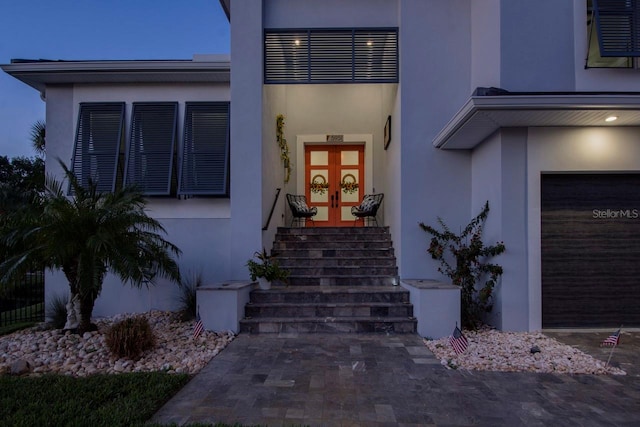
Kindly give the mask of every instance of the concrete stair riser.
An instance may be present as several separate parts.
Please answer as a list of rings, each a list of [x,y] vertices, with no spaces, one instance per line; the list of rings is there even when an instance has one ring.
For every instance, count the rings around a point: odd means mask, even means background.
[[[385,318],[389,317],[402,318],[408,318],[413,316],[413,308],[411,304],[379,303],[332,303],[323,304],[308,303],[300,304],[282,303],[254,304],[248,304],[245,311],[247,318],[268,317],[304,318],[315,317],[338,317],[342,318],[369,317]]]

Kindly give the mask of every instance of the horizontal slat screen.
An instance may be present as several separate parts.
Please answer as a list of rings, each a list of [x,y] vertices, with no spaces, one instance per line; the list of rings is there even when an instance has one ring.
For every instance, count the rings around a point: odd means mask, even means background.
[[[309,29],[305,30],[265,30],[265,83],[398,83],[398,38],[397,29]]]
[[[125,107],[125,103],[81,103],[79,113],[72,166],[73,171],[82,186],[87,187],[90,179],[96,181],[98,191],[105,192],[110,192],[114,190],[116,183],[119,153],[122,141]]]
[[[635,0],[593,0],[593,8],[595,15],[596,25],[600,50],[601,57],[627,57],[640,56],[640,4]]]
[[[172,176],[174,147],[177,125],[177,116],[178,104],[174,102],[165,103],[133,103],[130,140],[127,155],[127,166],[125,174],[125,184],[135,184],[146,195],[169,195],[171,190],[171,180]]]
[[[229,102],[224,102],[201,103],[187,103],[185,109],[185,124],[179,188],[179,194],[188,195],[228,195],[229,126]]]

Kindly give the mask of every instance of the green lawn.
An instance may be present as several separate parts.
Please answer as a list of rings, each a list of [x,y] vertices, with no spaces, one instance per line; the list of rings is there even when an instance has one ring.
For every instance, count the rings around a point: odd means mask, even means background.
[[[58,375],[47,375],[39,377],[22,377],[0,376],[0,424],[15,426],[59,426],[63,425],[112,426],[130,426],[144,423],[173,395],[188,382],[190,376],[161,373],[135,373],[116,375],[99,375],[81,378]]]
[[[155,373],[133,373],[114,375],[98,375],[81,378],[58,375],[46,375],[38,377],[24,377],[0,376],[0,426],[88,426],[92,427],[143,426],[160,407],[189,381],[190,377],[184,374]],[[227,424],[219,423],[214,425],[210,424],[191,424],[190,427],[231,427]]]

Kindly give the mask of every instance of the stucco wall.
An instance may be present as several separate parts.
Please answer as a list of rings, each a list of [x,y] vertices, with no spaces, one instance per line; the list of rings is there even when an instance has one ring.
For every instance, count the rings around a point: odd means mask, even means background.
[[[351,0],[347,2],[343,0],[268,0],[265,4],[264,28],[307,28],[318,27],[322,28],[343,27],[392,27],[397,26],[398,17],[398,0]]]
[[[263,170],[262,163],[263,132],[262,89],[263,41],[262,21],[263,17],[262,1],[244,0],[233,0],[231,4],[231,15],[234,23],[231,27],[231,109],[231,205],[231,279],[246,279],[248,274],[245,264],[255,251],[262,247],[262,218],[263,196],[261,183]]]
[[[541,0],[534,2],[523,1],[501,0],[500,23],[501,87],[511,91],[569,91],[574,89],[574,58],[572,54],[574,33],[573,18],[574,7],[571,1]]]
[[[472,196],[473,218],[479,213],[485,202],[489,202],[490,210],[484,229],[483,240],[486,245],[491,245],[503,240],[507,251],[490,261],[502,266],[504,272],[495,290],[495,302],[493,310],[488,319],[492,325],[505,330],[529,330],[528,306],[529,292],[527,277],[527,243],[526,164],[527,130],[522,128],[503,129],[472,151]]]
[[[132,102],[161,101],[175,101],[179,103],[178,129],[178,144],[182,139],[182,131],[185,102],[194,101],[229,101],[229,85],[211,84],[114,84],[110,85],[79,85],[55,86],[47,88],[47,155],[46,172],[61,177],[61,170],[57,158],[70,165],[72,156],[80,102],[125,102],[125,141],[129,138]],[[208,283],[229,280],[231,273],[230,203],[228,198],[196,198],[181,200],[171,197],[148,198],[147,213],[160,221],[167,231],[166,238],[184,251],[178,261],[183,274],[202,272],[203,279]],[[120,312],[133,312],[151,309],[176,309],[178,291],[177,286],[161,279],[152,290],[135,290],[121,284],[120,280],[109,274],[104,283],[104,289],[96,304],[94,314],[98,316],[111,315]],[[68,293],[68,284],[62,274],[49,272],[46,277],[46,302],[54,295]]]
[[[426,253],[429,238],[417,228],[419,222],[433,223],[439,215],[454,227],[467,222],[470,214],[470,195],[471,173],[470,154],[466,152],[454,152],[435,149],[431,143],[432,139],[470,95],[471,43],[470,9],[468,1],[439,1],[403,0],[400,5],[400,81],[399,94],[402,119],[400,124],[401,142],[401,159],[399,167],[393,172],[401,175],[400,224],[401,230],[399,234],[394,231],[394,245],[402,255],[399,261],[400,276],[407,279],[418,278],[442,279],[435,264]]]
[[[284,164],[280,156],[280,150],[276,138],[276,119],[279,114],[285,114],[285,86],[271,85],[264,85],[263,90],[264,95],[263,102],[263,156],[262,161],[263,169],[262,190],[264,197],[262,205],[262,221],[265,226],[274,201],[277,187],[281,189],[279,197],[276,203],[271,221],[267,230],[262,230],[263,246],[270,250],[278,227],[288,225],[285,221],[285,216],[287,212],[286,194],[290,192],[296,192],[291,188],[295,188],[295,175],[292,170],[289,182],[284,183],[285,173]],[[285,116],[284,135],[290,150],[289,156],[292,165],[295,161],[295,136],[289,130],[288,118]]]

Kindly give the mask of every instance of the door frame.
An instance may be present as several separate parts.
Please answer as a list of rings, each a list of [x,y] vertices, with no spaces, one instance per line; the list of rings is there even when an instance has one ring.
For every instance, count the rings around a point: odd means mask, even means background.
[[[304,194],[305,170],[305,145],[353,145],[364,144],[364,166],[365,186],[363,194],[369,194],[373,193],[373,134],[343,134],[343,142],[337,143],[334,141],[327,141],[327,134],[306,134],[296,136],[296,170],[295,172],[297,193]]]

